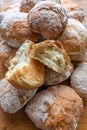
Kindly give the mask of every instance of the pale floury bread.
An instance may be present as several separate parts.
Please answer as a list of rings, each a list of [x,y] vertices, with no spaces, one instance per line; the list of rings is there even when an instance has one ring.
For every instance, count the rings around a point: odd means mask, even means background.
[[[6,3],[5,4],[3,3],[3,8],[1,8],[1,12],[0,12],[0,24],[2,20],[3,20],[6,15],[8,15],[10,13],[10,14],[13,12],[15,13],[15,12],[19,12],[20,3],[16,3],[12,5],[6,5]],[[1,6],[0,7],[2,6],[1,3],[0,3]],[[6,5],[6,6],[5,6]]]
[[[45,76],[44,65],[38,61],[31,58],[30,59],[29,52],[31,45],[35,44],[31,41],[26,41],[19,49],[16,54],[14,58],[13,58],[11,62],[11,67],[10,65],[9,70],[6,74],[6,77],[8,81],[12,83],[15,87],[22,89],[32,89],[40,87],[42,85],[43,85],[45,78]]]
[[[61,5],[65,8],[67,16],[69,17],[67,18],[73,18],[78,20],[82,22],[84,20],[85,16],[83,8],[72,0],[61,0]]]
[[[78,126],[79,117],[81,114],[83,108],[83,104],[82,100],[76,93],[73,89],[67,86],[62,85],[60,86],[49,87],[47,90],[42,91],[35,96],[28,104],[26,107],[25,111],[28,117],[33,121],[36,126],[37,127],[43,130],[76,130],[77,124]]]
[[[7,73],[7,69],[13,56],[15,55],[16,51],[16,49],[12,48],[7,44],[5,43],[7,42],[4,41],[0,42],[0,79],[4,78],[5,76],[6,71]]]
[[[45,83],[43,83],[47,86],[50,86],[59,84],[68,79],[72,73],[73,71],[73,64],[72,67],[68,70],[65,72],[61,73],[61,74],[47,67],[45,69]]]
[[[20,9],[21,13],[22,12],[28,13],[38,2],[45,1],[52,2],[61,3],[61,1],[59,0],[21,0]]]
[[[69,55],[71,59],[71,60],[76,61],[81,61],[79,62],[83,61],[87,61],[87,30],[84,25],[75,19],[71,19],[73,18],[69,19],[68,18],[68,23],[66,28],[63,34],[61,35],[59,40],[61,41],[64,48]]]
[[[65,9],[59,4],[54,2],[42,1],[44,2],[40,2],[33,7],[35,8],[33,8],[29,11],[28,16],[27,18],[29,27],[31,31],[36,33],[40,33],[45,36],[49,38],[50,39],[54,39],[58,38],[59,34],[60,36],[61,34],[65,29],[67,24],[67,17]]]
[[[19,11],[19,9],[17,9],[21,6],[19,6],[20,4],[20,0],[0,0],[0,12],[5,11],[6,11],[13,8],[14,7],[16,7],[17,10],[14,11]]]
[[[86,28],[87,30],[87,15],[84,20],[83,19],[82,23]]]
[[[23,90],[17,89],[13,86],[4,78],[5,79],[0,80],[0,106],[5,112],[10,113],[15,113],[20,110],[20,109],[24,107],[25,104],[26,106],[26,104],[35,94],[37,90],[38,89],[30,90]]]
[[[5,12],[10,11],[10,10],[15,12],[15,11],[19,12],[20,10],[20,3],[15,3],[10,5],[6,5],[6,3],[2,3],[4,4],[2,6],[0,2],[1,7],[0,5],[1,9],[0,7],[0,12]]]
[[[28,26],[27,19],[27,13],[23,13],[15,11],[16,12],[9,10],[11,11],[6,12],[6,16],[5,13],[2,13],[2,17],[3,17],[1,21],[0,28],[0,32],[2,37],[10,46],[15,47],[20,47],[20,46],[26,39],[31,40],[35,42],[37,42],[39,40],[40,36],[39,34],[36,34],[31,31],[30,30]]]
[[[75,89],[75,90],[82,98],[87,99],[87,62],[83,62],[79,64],[72,74],[71,77],[70,81],[71,85],[72,88]]]
[[[41,62],[45,65],[52,69],[53,70],[59,73],[62,73],[67,71],[71,69],[72,68],[69,56],[67,54],[63,48],[61,43],[58,41],[51,40],[47,40],[42,42],[41,42],[38,44],[34,44],[31,46],[30,53],[30,57],[37,60]]]

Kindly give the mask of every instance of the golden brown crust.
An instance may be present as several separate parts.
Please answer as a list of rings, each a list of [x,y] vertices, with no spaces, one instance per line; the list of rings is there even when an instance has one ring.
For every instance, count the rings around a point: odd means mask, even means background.
[[[72,1],[74,0],[61,0],[61,3],[64,8],[65,8],[68,18],[73,18],[79,20],[81,22],[82,22],[85,16],[84,11],[82,8],[83,7],[81,7],[76,3]]]
[[[20,7],[20,11],[23,12],[27,13],[39,2],[46,1],[44,0],[22,0],[21,3]],[[48,2],[52,2],[61,3],[60,0],[47,0]]]
[[[41,92],[36,95],[28,104],[25,110],[30,119],[34,122],[37,127],[43,130],[61,130],[59,129],[68,130],[76,130],[76,129],[78,123],[79,117],[81,114],[83,108],[83,104],[82,100],[76,93],[73,89],[68,86],[62,85],[58,86],[50,87],[48,89]]]
[[[7,80],[12,84],[15,86],[14,87],[18,88],[19,89],[27,89],[32,90],[41,86],[44,84],[44,77],[45,79],[44,72],[44,66],[39,62],[32,59],[30,61],[30,65],[24,67],[20,70],[16,70],[11,77],[7,77],[7,74],[6,76]],[[17,78],[21,81],[18,81],[16,77],[19,77]],[[21,70],[22,72],[23,73],[20,72]],[[27,76],[29,77],[26,77]]]
[[[86,54],[84,54],[87,48],[87,31],[85,27],[84,28],[83,24],[78,21],[74,19],[68,19],[68,23],[66,28],[63,34],[61,35],[59,40],[61,41],[63,46],[66,51],[70,56],[72,60],[81,61],[82,61],[82,56],[84,61],[85,60],[84,58]],[[77,56],[76,57],[76,58],[73,57]]]
[[[30,51],[30,57],[35,59],[41,62],[50,68],[57,72],[62,73],[68,71],[71,67],[72,69],[70,59],[65,51],[62,46],[60,42],[58,41],[51,40],[47,40],[42,42],[41,43],[32,45]]]
[[[54,2],[50,2],[50,3],[46,1],[42,1],[44,2],[41,2],[37,4],[36,5],[36,6],[29,11],[28,16],[27,18],[30,29],[32,31],[36,33],[40,33],[45,36],[51,39],[55,39],[58,38],[59,34],[60,36],[61,34],[64,30],[66,26],[67,22],[67,18],[65,10],[60,4]]]
[[[45,79],[44,66],[43,64],[36,60],[30,58],[29,55],[30,46],[33,44],[34,44],[34,43],[30,41],[26,41],[20,48],[17,52],[15,56],[12,60],[11,65],[9,68],[9,70],[6,75],[7,80],[12,83],[15,87],[22,89],[32,89],[40,87],[42,85],[43,85]]]

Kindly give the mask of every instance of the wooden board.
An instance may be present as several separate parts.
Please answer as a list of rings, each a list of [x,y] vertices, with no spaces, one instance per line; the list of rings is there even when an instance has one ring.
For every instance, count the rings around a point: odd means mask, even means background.
[[[0,130],[40,130],[38,129],[34,126],[34,125],[30,119],[29,121],[29,119],[26,115],[24,111],[24,109],[23,109],[15,114],[8,114],[4,112],[0,109]],[[87,104],[85,104],[83,112],[81,116],[77,130],[87,130]],[[84,7],[85,11],[87,11],[87,0],[73,0],[77,2]]]

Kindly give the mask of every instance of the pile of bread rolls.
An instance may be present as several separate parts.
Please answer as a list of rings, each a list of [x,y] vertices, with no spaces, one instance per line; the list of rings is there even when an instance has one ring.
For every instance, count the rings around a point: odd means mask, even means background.
[[[79,118],[83,109],[83,103],[82,98],[87,99],[87,53],[87,31],[86,27],[81,23],[85,17],[84,11],[79,5],[75,3],[70,0],[23,0],[19,2],[16,1],[14,4],[7,6],[3,6],[0,11],[0,107],[6,112],[11,113],[15,113],[26,105],[25,111],[28,116],[34,123],[37,127],[43,130],[76,130],[78,124]],[[45,85],[45,91],[43,89]],[[2,4],[4,0],[0,4],[5,5]]]

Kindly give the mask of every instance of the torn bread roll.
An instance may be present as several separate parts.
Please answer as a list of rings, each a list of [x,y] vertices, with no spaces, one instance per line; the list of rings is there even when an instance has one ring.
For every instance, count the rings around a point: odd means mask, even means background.
[[[45,69],[45,73],[46,77],[45,75],[45,81],[44,85],[49,86],[60,84],[62,82],[68,79],[72,73],[73,71],[73,64],[72,67],[68,70],[65,72],[61,73],[61,74],[47,67]]]
[[[86,78],[87,74],[87,62],[84,62],[80,63],[74,71],[71,76],[70,83],[72,88],[75,89],[75,90],[82,98],[87,99],[87,76]]]
[[[47,1],[50,3],[51,2],[61,3],[61,0],[21,0],[20,8],[20,12],[23,12],[28,13],[38,2]]]
[[[85,16],[83,8],[72,0],[61,0],[61,5],[65,8],[67,16],[69,17],[67,18],[73,18],[79,20],[81,22],[84,20]]]
[[[35,94],[37,90],[37,89],[32,90],[28,90],[27,92],[27,90],[23,90],[17,89],[13,86],[4,78],[5,79],[0,80],[0,106],[5,112],[10,113],[15,113],[20,110],[20,109],[24,107],[25,104],[26,106],[26,104]]]
[[[38,44],[34,44],[31,46],[30,53],[30,57],[37,60],[41,62],[45,65],[52,69],[53,70],[59,73],[62,73],[67,71],[71,69],[69,68],[72,68],[69,56],[67,54],[63,48],[60,42],[58,41],[51,40],[48,40],[41,42]]]
[[[12,12],[10,10],[8,14],[7,12],[7,16],[6,14],[1,22],[0,27],[0,32],[2,37],[10,46],[15,47],[19,47],[26,39],[31,40],[35,42],[37,42],[39,40],[40,36],[40,34],[36,34],[31,31],[30,30],[28,26],[27,19],[27,13],[16,12]]]
[[[31,45],[35,44],[31,41],[26,41],[19,49],[16,54],[14,58],[13,58],[11,62],[11,67],[10,65],[9,70],[6,74],[6,77],[8,81],[14,85],[16,87],[22,89],[34,89],[40,87],[42,85],[43,85],[45,78],[45,76],[44,65],[38,61],[31,58],[30,59],[29,53]]]
[[[79,118],[81,114],[83,108],[83,104],[82,100],[76,93],[73,89],[67,86],[62,85],[60,86],[49,87],[47,90],[42,91],[35,96],[28,104],[25,110],[26,113],[29,118],[34,122],[35,126],[43,130],[76,130],[76,128],[78,124]]]
[[[87,30],[82,23],[81,23],[75,19],[68,19],[68,23],[66,28],[62,35],[61,35],[59,39],[61,42],[64,48],[70,57],[72,61],[76,61],[80,62],[83,61],[87,61]]]
[[[11,48],[8,44],[7,45],[5,41],[1,41],[3,42],[0,42],[0,79],[4,78],[5,76],[6,71],[7,73],[7,69],[10,64],[10,62],[13,56],[15,55],[16,49]]]
[[[36,6],[29,11],[28,16],[27,18],[29,27],[32,32],[39,33],[43,35],[44,36],[48,37],[48,39],[54,39],[58,38],[59,34],[60,36],[61,34],[65,29],[67,24],[67,17],[65,9],[59,4],[54,2],[42,1],[44,2],[38,2],[40,3],[36,4]]]

